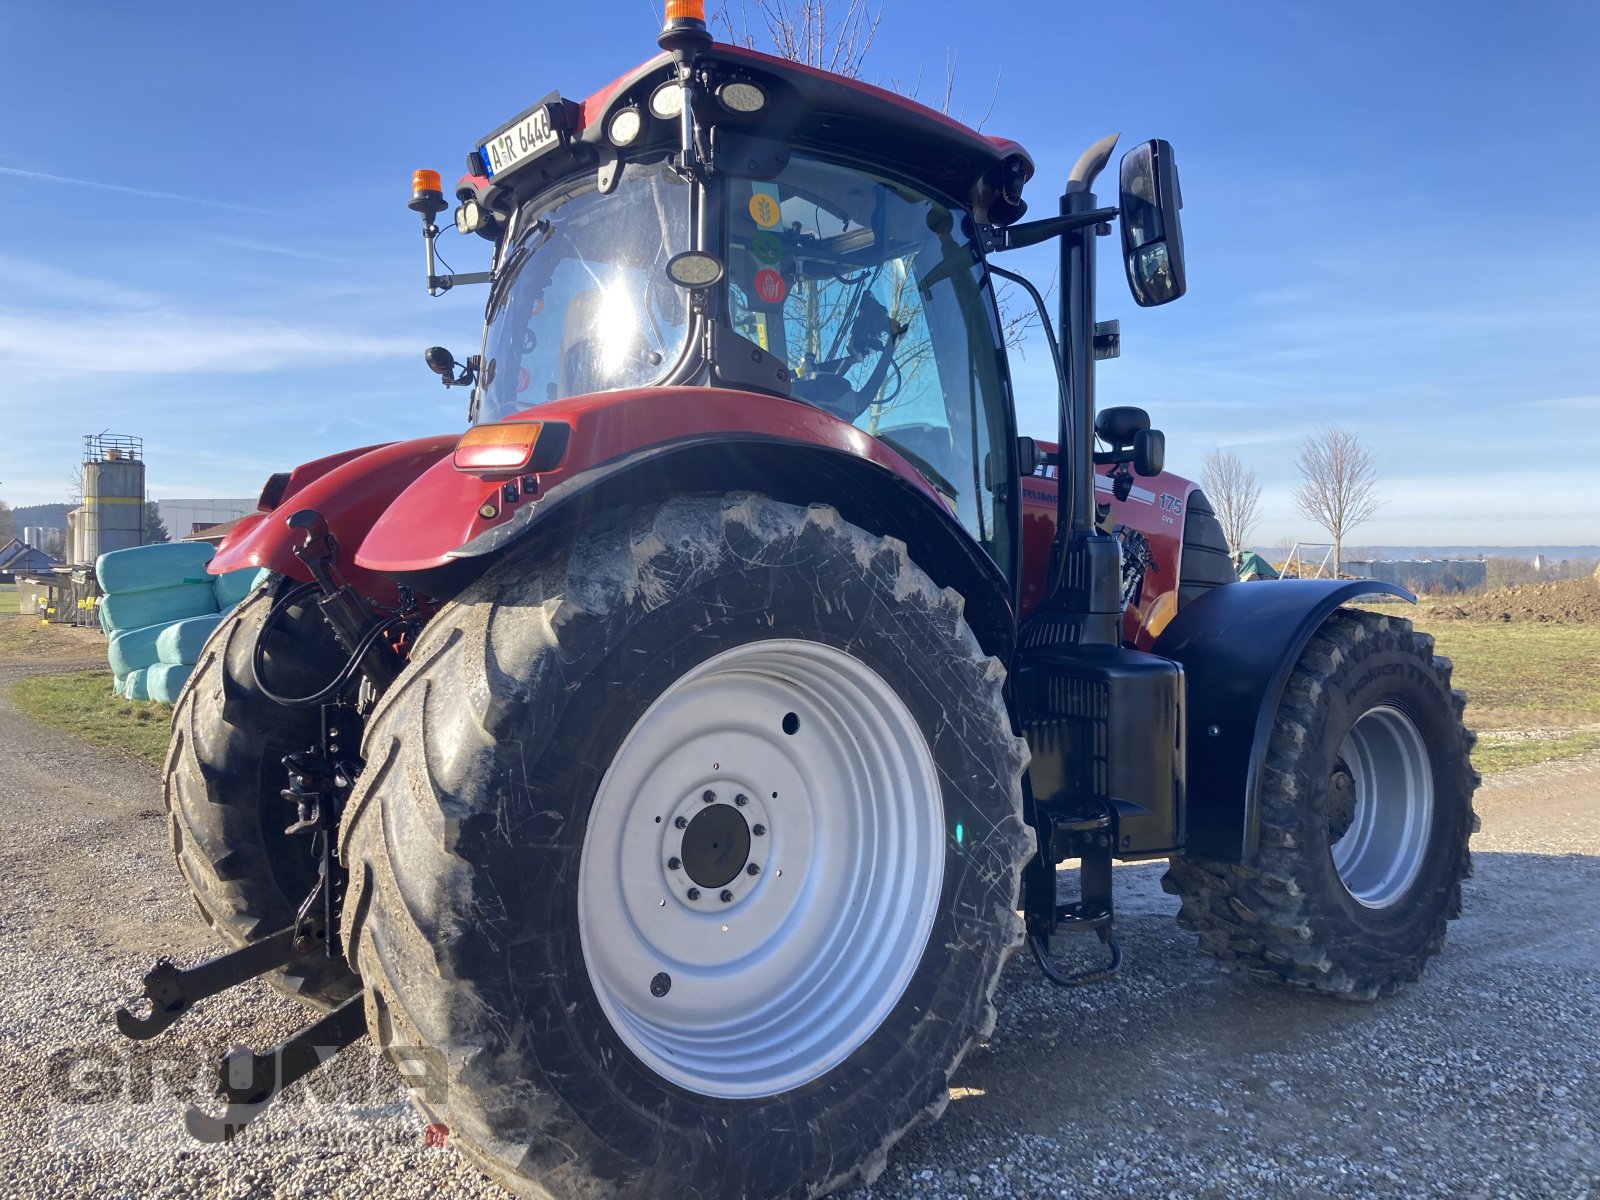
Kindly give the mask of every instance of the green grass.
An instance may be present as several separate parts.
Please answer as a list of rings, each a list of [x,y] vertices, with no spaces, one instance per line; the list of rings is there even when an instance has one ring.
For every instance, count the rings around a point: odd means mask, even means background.
[[[16,584],[0,584],[0,615],[15,614],[19,613],[19,600]]]
[[[1435,636],[1436,652],[1453,659],[1455,685],[1468,691],[1470,716],[1481,729],[1521,729],[1577,726],[1600,722],[1600,626],[1543,624],[1444,622],[1417,625]]]
[[[116,749],[157,767],[163,763],[168,745],[172,706],[148,701],[128,701],[113,694],[110,672],[102,671],[32,676],[11,685],[7,696],[24,713],[38,722],[69,732],[94,745]]]
[[[1600,746],[1600,625],[1418,621],[1416,626],[1434,635],[1436,652],[1453,660],[1453,683],[1468,693],[1467,724],[1480,733],[1473,763],[1483,772],[1563,759]]]
[[[1525,738],[1509,738],[1491,731],[1481,731],[1473,755],[1473,763],[1479,771],[1485,773],[1565,759],[1600,747],[1600,730],[1560,731],[1549,737]]]

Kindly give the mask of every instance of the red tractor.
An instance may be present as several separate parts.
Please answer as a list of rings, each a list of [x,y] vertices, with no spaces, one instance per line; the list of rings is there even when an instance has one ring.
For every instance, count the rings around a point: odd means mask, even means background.
[[[416,1102],[481,1168],[523,1195],[565,1197],[811,1197],[875,1175],[902,1134],[945,1107],[949,1075],[995,1020],[990,998],[1005,960],[1024,944],[1056,984],[1086,984],[1115,970],[1113,862],[1168,858],[1167,883],[1204,948],[1255,978],[1366,1000],[1417,979],[1459,910],[1476,782],[1449,664],[1403,619],[1343,607],[1355,595],[1403,591],[1375,580],[1235,585],[1218,525],[1195,485],[1163,472],[1163,440],[1140,409],[1094,409],[1094,360],[1116,354],[1118,330],[1095,321],[1095,249],[1116,220],[1132,295],[1143,307],[1175,301],[1186,288],[1172,148],[1149,141],[1123,156],[1115,206],[1093,193],[1115,139],[1098,142],[1073,167],[1057,214],[1024,222],[1028,154],[877,88],[712,40],[695,4],[669,0],[661,54],[580,103],[552,94],[478,142],[456,192],[456,226],[493,244],[491,272],[437,275],[434,218],[448,207],[436,174],[417,173],[431,291],[488,283],[484,343],[464,364],[437,346],[425,358],[446,384],[472,388],[467,431],[336,454],[272,478],[211,568],[269,567],[274,574],[218,629],[177,706],[166,787],[176,855],[201,909],[234,950],[188,971],[160,962],[145,979],[150,1015],[118,1014],[129,1036],[156,1035],[202,997],[264,974],[323,1014],[271,1052],[232,1051],[222,1066],[222,1115],[190,1110],[197,1137],[231,1138],[284,1087],[366,1032],[417,1077]],[[994,283],[1003,253],[1060,242],[1059,436],[1053,444],[1019,436]],[[1099,958],[1069,970],[1051,944],[1075,931],[1097,934]],[[1058,898],[1056,866],[1079,860],[1079,890]]]

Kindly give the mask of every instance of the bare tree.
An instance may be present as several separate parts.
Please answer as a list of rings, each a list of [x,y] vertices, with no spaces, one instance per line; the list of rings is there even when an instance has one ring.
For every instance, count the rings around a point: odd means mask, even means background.
[[[730,4],[724,2],[712,17],[713,26],[722,26],[731,42],[754,50],[759,38],[751,32],[751,10],[753,6],[757,25],[764,27],[776,55],[836,74],[859,79],[864,61],[875,39],[882,17],[882,6],[873,7],[864,0],[847,0],[835,5],[823,0],[740,0],[736,24]]]
[[[1243,553],[1260,516],[1261,487],[1254,471],[1248,468],[1234,451],[1214,447],[1207,455],[1202,469],[1201,486],[1212,507],[1221,526],[1230,550],[1236,556]]]
[[[1293,495],[1299,511],[1327,531],[1334,544],[1333,567],[1336,578],[1340,570],[1342,543],[1348,533],[1374,516],[1383,502],[1376,496],[1377,468],[1375,456],[1352,432],[1330,425],[1302,443],[1296,465],[1302,482]]]

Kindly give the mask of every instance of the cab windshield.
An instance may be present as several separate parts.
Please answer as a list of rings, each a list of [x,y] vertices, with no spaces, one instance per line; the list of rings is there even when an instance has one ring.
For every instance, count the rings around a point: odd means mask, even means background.
[[[788,364],[794,398],[827,411],[888,443],[924,476],[1002,570],[1009,570],[1008,413],[997,316],[965,214],[905,184],[856,168],[796,155],[774,180],[730,180],[727,218],[729,299],[734,329]]]
[[[556,194],[533,199],[517,214],[488,304],[477,420],[490,422],[535,405],[582,394],[652,385],[665,377],[682,357],[688,336],[689,314],[686,294],[671,283],[664,268],[669,259],[690,246],[690,187],[663,164],[630,164],[612,195],[598,192],[592,173]]]

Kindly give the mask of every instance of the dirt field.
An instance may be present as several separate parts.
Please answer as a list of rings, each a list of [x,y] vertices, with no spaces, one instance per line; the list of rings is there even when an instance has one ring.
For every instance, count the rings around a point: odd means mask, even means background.
[[[1201,956],[1173,920],[1175,903],[1158,889],[1159,864],[1118,869],[1119,926],[1129,961],[1110,984],[1067,993],[1049,986],[1024,956],[1005,970],[994,1039],[958,1071],[945,1119],[901,1144],[878,1183],[849,1200],[1083,1197],[1588,1197],[1600,1188],[1600,1099],[1592,1084],[1600,1032],[1600,754],[1498,777],[1478,796],[1484,831],[1473,841],[1477,870],[1447,950],[1411,992],[1374,1006],[1356,1006],[1246,985]],[[292,1003],[256,984],[204,1004],[161,1039],[135,1047],[117,1038],[109,1017],[156,952],[191,962],[218,949],[190,905],[167,848],[158,775],[152,768],[31,723],[0,699],[0,742],[8,751],[0,814],[8,833],[0,843],[0,965],[11,991],[0,1011],[0,1096],[7,1098],[8,1136],[0,1146],[0,1194],[9,1197],[504,1197],[449,1148],[428,1148],[392,1069],[361,1042],[310,1086],[294,1090],[230,1147],[201,1147],[182,1133],[181,1108],[207,1086],[215,1056],[236,1042],[266,1047],[305,1019]],[[0,689],[22,674],[94,663],[0,661]]]
[[[1435,619],[1446,620],[1580,624],[1600,624],[1600,580],[1592,577],[1541,584],[1526,584],[1462,597],[1424,597],[1419,607],[1422,615]]]

